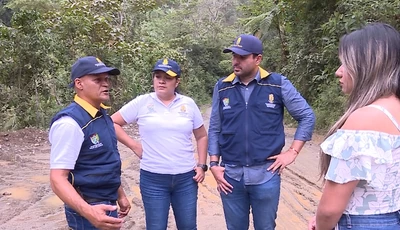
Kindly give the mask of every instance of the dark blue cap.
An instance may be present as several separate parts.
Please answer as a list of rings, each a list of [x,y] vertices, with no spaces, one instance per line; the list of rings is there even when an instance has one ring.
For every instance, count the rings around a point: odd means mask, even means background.
[[[168,59],[164,58],[166,59],[161,59],[157,61],[153,69],[153,72],[158,70],[162,71],[166,73],[170,76],[173,77],[180,76],[181,74],[181,70],[177,62],[174,61],[170,59]]]
[[[121,71],[116,68],[112,67],[107,67],[100,59],[93,56],[87,56],[85,57],[80,58],[73,64],[71,72],[71,79],[72,83],[68,86],[73,87],[74,85],[74,80],[77,78],[84,77],[82,76],[93,74],[107,73],[110,75],[119,75]]]
[[[230,47],[223,50],[223,53],[227,53],[232,52],[243,56],[251,54],[262,54],[263,52],[263,46],[261,41],[256,37],[252,35],[242,34],[234,40],[233,44]]]

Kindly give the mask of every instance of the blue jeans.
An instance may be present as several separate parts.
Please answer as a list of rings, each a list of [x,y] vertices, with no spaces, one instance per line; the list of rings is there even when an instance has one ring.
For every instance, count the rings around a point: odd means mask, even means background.
[[[197,223],[196,219],[197,215],[197,202],[198,186],[197,182],[192,179],[195,175],[195,170],[176,175],[152,173],[144,170],[140,170],[140,188],[145,211],[146,221],[146,230],[163,230],[167,229],[168,216],[170,206],[171,204],[174,214],[177,228],[180,230],[197,230]]]
[[[232,193],[226,194],[222,192],[220,194],[222,201],[225,218],[228,230],[247,230],[249,227],[249,220],[250,206],[252,211],[255,230],[274,230],[276,225],[275,221],[277,214],[280,192],[280,187],[281,179],[280,175],[276,174],[270,180],[265,183],[257,185],[244,185],[243,180],[239,181],[234,180],[225,175],[225,178],[233,187]]]
[[[338,225],[338,229],[341,230],[349,229],[354,230],[400,230],[400,215],[399,211],[391,213],[384,214],[366,215],[353,215],[343,214],[340,219]]]
[[[87,219],[83,217],[69,206],[65,204],[64,206],[65,208],[66,219],[68,224],[69,228],[75,230],[97,230],[97,228],[92,225]],[[95,205],[102,204],[111,205],[115,206],[117,202],[105,201],[101,201],[103,202],[98,202],[88,203],[91,205]],[[108,211],[107,210],[106,215],[111,216],[117,218],[118,214],[117,210],[113,210],[115,211]]]

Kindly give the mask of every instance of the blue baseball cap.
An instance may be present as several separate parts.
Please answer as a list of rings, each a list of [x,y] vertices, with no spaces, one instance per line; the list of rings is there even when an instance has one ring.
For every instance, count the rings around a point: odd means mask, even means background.
[[[69,84],[69,88],[74,86],[74,80],[77,78],[84,77],[82,76],[93,74],[107,73],[110,75],[118,75],[120,74],[120,70],[116,68],[112,67],[107,67],[100,59],[93,56],[88,56],[80,58],[73,64],[71,71],[71,81],[73,81]]]
[[[166,59],[161,59],[157,61],[152,71],[153,72],[159,70],[164,72],[168,74],[169,76],[174,77],[178,76],[178,78],[181,74],[181,70],[177,62],[174,61],[170,59],[164,58]]]
[[[263,52],[263,46],[261,41],[256,37],[252,35],[242,34],[236,38],[231,46],[223,50],[223,53],[229,53],[231,52],[244,56],[251,54],[262,54]]]

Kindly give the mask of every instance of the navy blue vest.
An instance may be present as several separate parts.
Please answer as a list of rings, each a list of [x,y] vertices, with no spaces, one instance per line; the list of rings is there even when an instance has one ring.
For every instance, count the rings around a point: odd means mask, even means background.
[[[261,79],[255,87],[250,97],[247,106],[238,85],[239,84],[231,85],[235,75],[233,74],[218,81],[219,97],[220,98],[219,107],[221,122],[221,131],[219,135],[219,144],[221,157],[223,163],[244,166],[249,166],[262,164],[266,162],[268,157],[279,154],[285,143],[283,120],[284,105],[282,100],[281,87],[281,75],[274,73],[270,74],[264,70],[260,68],[260,73]]]
[[[51,124],[62,116],[70,116],[79,124],[84,134],[84,139],[75,167],[71,172],[68,179],[75,188],[85,197],[116,201],[119,195],[117,191],[121,184],[121,162],[119,153],[117,147],[117,140],[112,120],[105,110],[101,109],[94,118],[83,108],[74,102],[62,110],[53,117]]]

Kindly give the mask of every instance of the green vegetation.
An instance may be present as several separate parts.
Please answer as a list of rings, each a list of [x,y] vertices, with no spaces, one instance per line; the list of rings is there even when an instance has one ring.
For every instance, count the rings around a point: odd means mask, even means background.
[[[339,64],[337,56],[337,46],[340,36],[368,22],[377,21],[386,22],[400,28],[400,0],[197,0],[67,0],[0,0],[0,85],[0,129],[5,130],[32,126],[47,127],[50,119],[53,114],[72,100],[73,91],[68,88],[70,67],[78,57],[86,55],[97,56],[109,65],[115,66],[121,69],[122,75],[113,80],[113,95],[111,105],[115,111],[137,95],[151,91],[151,68],[157,59],[165,57],[176,59],[182,66],[183,71],[181,92],[192,97],[200,104],[209,103],[213,87],[217,79],[230,73],[230,56],[221,52],[239,33],[254,33],[263,40],[265,49],[263,64],[268,70],[280,72],[288,76],[313,107],[317,117],[317,128],[323,129],[330,125],[341,114],[345,98],[341,94],[334,73]]]

